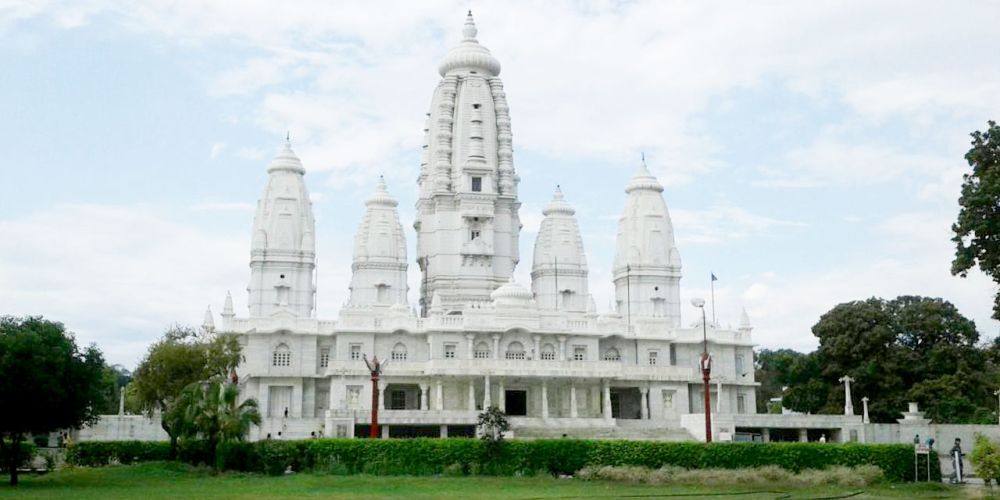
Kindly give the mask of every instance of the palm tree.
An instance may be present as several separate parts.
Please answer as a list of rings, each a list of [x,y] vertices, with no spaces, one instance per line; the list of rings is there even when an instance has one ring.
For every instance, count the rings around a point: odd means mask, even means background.
[[[261,421],[257,400],[251,398],[239,403],[239,388],[234,384],[225,381],[220,377],[190,384],[182,391],[178,406],[180,417],[180,434],[189,438],[201,438],[206,440],[211,454],[211,462],[215,463],[216,451],[219,443],[229,441],[240,441],[246,438],[251,425],[259,425]]]

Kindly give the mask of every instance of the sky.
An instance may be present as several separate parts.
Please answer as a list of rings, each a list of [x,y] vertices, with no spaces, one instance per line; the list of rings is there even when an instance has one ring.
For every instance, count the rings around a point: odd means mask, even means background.
[[[641,154],[662,183],[683,262],[682,307],[684,325],[696,319],[689,298],[711,296],[709,274],[718,276],[714,292],[719,324],[736,324],[745,306],[760,347],[812,351],[818,342],[809,329],[839,302],[907,294],[943,297],[974,321],[985,339],[998,336],[1000,323],[989,318],[996,285],[977,272],[964,279],[950,276],[951,232],[971,133],[1000,115],[1000,65],[995,63],[995,27],[1000,8],[995,2],[833,1],[704,2],[638,1],[202,1],[0,0],[0,314],[39,315],[64,323],[81,344],[97,343],[110,362],[132,367],[172,323],[200,325],[207,305],[219,313],[227,290],[232,292],[238,315],[246,312],[250,232],[255,204],[266,183],[266,166],[288,134],[304,163],[317,223],[318,317],[334,319],[347,297],[353,235],[378,176],[383,174],[399,206],[412,260],[414,206],[423,126],[441,57],[460,40],[466,9],[474,11],[481,41],[498,58],[510,108],[523,223],[517,281],[528,285],[534,236],[557,183],[578,212],[597,308],[604,313],[613,291],[610,276],[617,222]],[[419,278],[412,261],[410,302],[416,303]]]

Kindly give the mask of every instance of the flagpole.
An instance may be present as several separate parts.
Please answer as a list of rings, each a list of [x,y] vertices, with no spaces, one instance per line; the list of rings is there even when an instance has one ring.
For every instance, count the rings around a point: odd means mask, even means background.
[[[711,299],[712,305],[711,303],[712,308],[713,324],[717,326],[716,317],[715,307],[714,288],[714,283],[717,279],[713,273],[711,273]]]

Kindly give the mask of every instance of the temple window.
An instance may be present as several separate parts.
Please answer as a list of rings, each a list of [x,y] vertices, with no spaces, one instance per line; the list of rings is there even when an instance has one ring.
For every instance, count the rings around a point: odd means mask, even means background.
[[[510,343],[507,348],[505,355],[505,359],[512,360],[524,360],[526,356],[523,345],[519,342],[514,341]]]
[[[319,362],[320,368],[324,368],[328,367],[329,363],[330,353],[330,348],[323,348],[320,352]]]
[[[272,353],[272,366],[279,367],[286,367],[291,365],[291,352],[287,345],[283,344],[279,344]]]
[[[456,351],[456,344],[444,344],[444,358],[449,359],[454,359]]]
[[[476,345],[474,353],[474,359],[490,359],[490,352],[489,345],[485,342],[481,342]]]
[[[476,192],[482,192],[482,177],[475,176],[471,178],[471,191]]]
[[[573,361],[584,361],[586,358],[586,346],[574,346],[573,355]]]
[[[359,360],[362,358],[361,353],[361,344],[350,344],[350,360]]]
[[[554,361],[556,358],[555,347],[551,344],[546,344],[542,346],[541,353],[541,359],[548,361]]]
[[[609,348],[604,355],[604,360],[607,361],[617,362],[621,361],[621,357],[619,351],[615,348]]]
[[[397,343],[393,348],[391,355],[391,359],[397,361],[406,361],[407,357],[407,351],[406,346],[402,343]]]
[[[657,365],[658,359],[658,351],[654,350],[650,350],[649,352],[648,350],[648,364],[652,366],[653,366]]]

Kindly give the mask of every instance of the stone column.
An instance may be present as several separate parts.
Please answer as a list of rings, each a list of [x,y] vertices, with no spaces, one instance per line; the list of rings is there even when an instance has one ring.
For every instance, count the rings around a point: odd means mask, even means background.
[[[603,396],[604,418],[607,420],[613,420],[613,415],[611,406],[610,385],[609,381],[605,380],[603,383]]]
[[[466,334],[465,337],[467,340],[467,359],[474,359],[474,346],[475,334]]]
[[[845,415],[852,416],[854,415],[850,384],[855,380],[846,374],[838,380],[845,384],[845,402],[844,411]]]
[[[448,436],[448,432],[447,425],[445,424],[441,424],[440,426],[439,437],[442,438],[447,438]]]
[[[500,410],[504,412],[506,411],[505,404],[505,391],[503,378],[498,379],[498,406]]]
[[[492,404],[491,396],[490,379],[490,375],[484,375],[484,393],[483,402],[482,406],[484,411],[489,408]]]
[[[575,383],[574,385],[571,381],[570,386],[570,414],[571,418],[578,418],[577,400]]]
[[[717,396],[715,412],[718,413],[728,413],[728,404],[724,405],[725,400],[723,396],[723,385],[721,379],[716,381],[717,385]]]
[[[499,350],[500,344],[500,338],[501,338],[500,334],[495,334],[492,336],[493,342],[493,359],[500,359],[500,354]]]
[[[548,418],[548,399],[547,386],[546,381],[542,378],[541,385],[541,418]]]
[[[762,431],[762,439],[764,443],[770,442],[770,438],[769,429],[767,428],[763,428]]]
[[[649,408],[648,403],[649,387],[640,387],[640,396],[641,418],[644,420],[649,419]]]
[[[533,360],[538,361],[541,359],[541,348],[540,346],[541,336],[537,335],[533,335]]]
[[[383,439],[387,439],[390,437],[389,434],[389,425],[384,425],[380,424],[381,438]]]
[[[443,384],[440,379],[436,381],[435,398],[435,409],[439,411],[443,411]]]
[[[428,404],[428,399],[429,384],[423,383],[419,385],[421,393],[420,396],[420,410],[426,411],[429,409]]]
[[[566,336],[558,336],[559,348],[559,361],[566,361]]]
[[[808,442],[808,436],[807,429],[799,429],[799,442]]]
[[[475,396],[475,383],[474,379],[470,379],[469,383],[468,394],[468,401],[469,411],[476,411]]]
[[[866,424],[870,423],[869,417],[868,406],[869,399],[867,396],[862,398],[863,408],[863,423]]]
[[[378,384],[379,388],[379,397],[377,403],[379,411],[385,410],[385,390],[387,386],[386,382],[383,380],[379,380]]]

